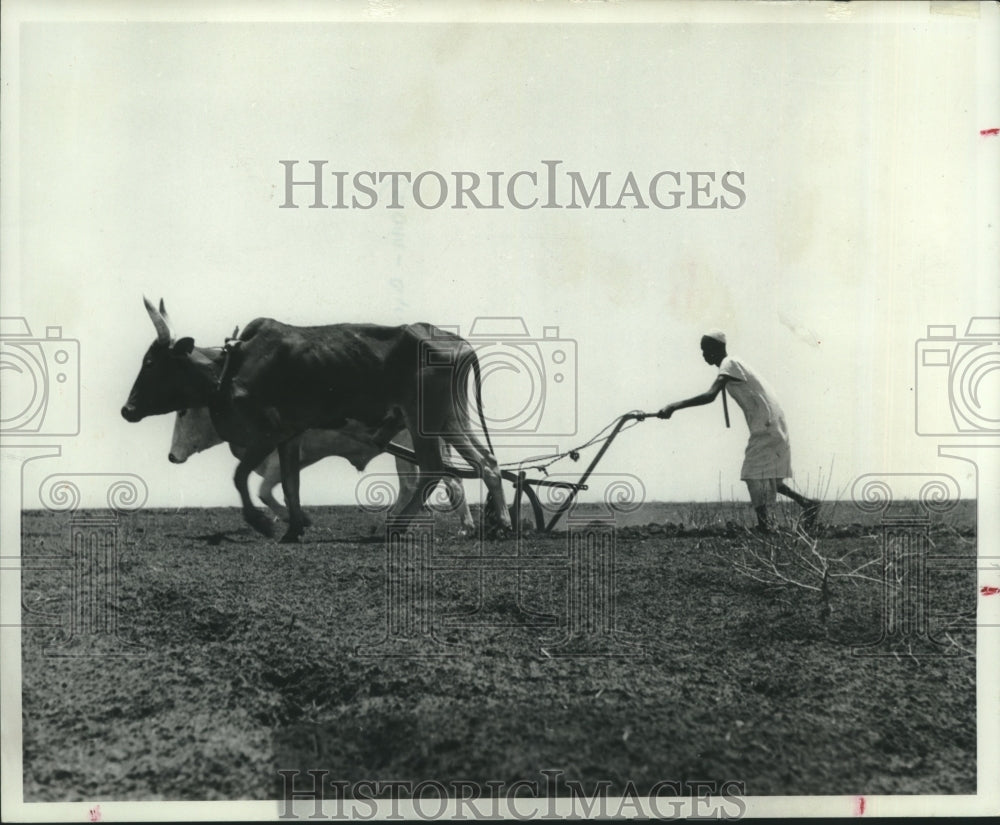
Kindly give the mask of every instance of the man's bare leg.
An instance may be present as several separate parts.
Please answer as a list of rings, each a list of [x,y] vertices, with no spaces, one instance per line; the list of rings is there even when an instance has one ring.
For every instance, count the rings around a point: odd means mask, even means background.
[[[747,486],[753,508],[757,516],[758,525],[757,530],[762,533],[769,533],[774,529],[769,505],[774,505],[776,498],[776,481],[772,479],[743,479]]]
[[[816,499],[811,499],[796,492],[790,488],[783,481],[778,483],[777,492],[794,501],[803,509],[803,524],[808,529],[815,527],[821,502]]]
[[[757,506],[755,510],[758,522],[758,531],[762,533],[770,533],[772,530],[772,525],[767,506]]]

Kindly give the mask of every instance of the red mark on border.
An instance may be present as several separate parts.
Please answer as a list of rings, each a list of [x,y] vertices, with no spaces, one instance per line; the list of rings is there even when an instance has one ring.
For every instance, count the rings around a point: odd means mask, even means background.
[[[89,820],[92,822],[100,822],[102,817],[100,807],[99,805],[95,805],[94,807],[89,810]]]
[[[981,588],[981,595],[986,596],[1000,595],[1000,587],[990,586],[985,586]]]
[[[980,135],[986,137],[995,137],[1000,135],[1000,128],[989,128],[980,130]]]
[[[866,801],[864,796],[860,796],[856,798],[856,803],[855,816],[863,816],[865,812]]]

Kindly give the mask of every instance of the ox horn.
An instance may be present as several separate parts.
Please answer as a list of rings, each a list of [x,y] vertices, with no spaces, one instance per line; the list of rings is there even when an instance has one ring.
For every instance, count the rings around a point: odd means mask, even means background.
[[[159,313],[167,325],[170,341],[174,340],[175,336],[173,331],[173,327],[165,306],[163,299],[161,298],[159,302]]]
[[[151,302],[144,296],[143,300],[144,304],[157,332],[157,342],[165,344],[169,344],[171,339],[170,329],[166,320],[162,314],[158,312]]]

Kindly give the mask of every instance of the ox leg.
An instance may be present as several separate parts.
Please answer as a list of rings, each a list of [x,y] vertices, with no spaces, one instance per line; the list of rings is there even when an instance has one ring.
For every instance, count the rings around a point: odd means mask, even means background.
[[[234,477],[234,483],[241,498],[243,516],[247,523],[259,532],[268,537],[273,536],[273,525],[271,519],[256,508],[250,496],[248,486],[249,475],[271,451],[271,446],[266,445],[247,448],[237,467]]]
[[[288,521],[288,510],[273,496],[273,490],[281,481],[280,461],[276,454],[271,454],[261,465],[256,468],[256,472],[262,476],[262,480],[260,484],[258,494],[261,500],[282,520]]]
[[[493,455],[464,432],[447,436],[448,443],[469,463],[476,468],[488,491],[494,507],[496,517],[501,529],[510,531],[512,527],[510,516],[505,503],[502,484],[503,480],[498,463]]]
[[[280,475],[276,478],[271,476],[267,476],[262,480],[258,491],[258,495],[265,505],[281,519],[287,522],[289,518],[288,510],[277,500],[273,494],[274,488],[281,482]]]
[[[294,437],[279,445],[278,450],[281,469],[282,486],[286,504],[289,514],[289,527],[281,539],[281,543],[295,543],[304,532],[305,524],[305,518],[301,508],[299,495],[300,457],[300,437]]]
[[[417,481],[419,477],[419,467],[397,456],[395,460],[399,485],[399,490],[397,499],[390,511],[391,515],[395,517],[401,516],[403,512],[417,493]]]
[[[259,489],[258,494],[262,501],[283,521],[289,522],[289,513],[287,508],[277,500],[273,493],[274,488],[281,483],[281,476],[280,461],[276,453],[271,455],[265,464],[258,468],[257,472],[263,476]],[[311,521],[307,515],[303,513],[304,526],[311,526]]]
[[[443,480],[450,504],[450,510],[458,514],[461,522],[459,537],[465,537],[475,533],[475,525],[465,495],[461,480],[445,473]],[[397,501],[392,510],[392,515],[399,515],[417,493],[417,484],[419,473],[417,466],[397,456],[396,465],[399,482],[399,495]]]
[[[449,475],[445,475],[444,482],[452,509],[458,513],[461,521],[460,537],[475,535],[475,525],[466,498],[464,488],[460,479]]]
[[[419,472],[416,479],[415,488],[408,501],[401,510],[399,514],[404,520],[409,521],[419,511],[424,508],[438,483],[444,480],[443,463],[441,456],[440,446],[436,439],[416,435],[413,439],[414,450],[419,466]]]

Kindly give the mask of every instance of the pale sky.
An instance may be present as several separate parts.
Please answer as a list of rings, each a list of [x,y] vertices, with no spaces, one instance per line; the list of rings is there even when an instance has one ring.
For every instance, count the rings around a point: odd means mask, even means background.
[[[996,155],[1000,142],[979,133],[1000,124],[995,75],[996,8],[982,7],[982,15],[928,13],[924,4],[798,9],[677,3],[657,6],[658,21],[617,24],[598,20],[640,20],[635,10],[571,8],[563,23],[423,24],[405,10],[373,22],[115,22],[123,16],[92,14],[94,23],[23,23],[18,52],[5,55],[5,77],[16,82],[20,105],[4,109],[3,316],[24,316],[37,337],[52,325],[80,343],[80,434],[36,441],[62,445],[62,455],[25,465],[24,507],[38,506],[38,485],[53,473],[133,473],[147,481],[150,506],[236,505],[234,460],[222,446],[176,467],[166,462],[173,415],[128,424],[118,414],[154,333],[141,297],[164,298],[178,333],[210,346],[259,315],[297,324],[427,321],[467,331],[479,316],[520,316],[535,337],[547,326],[576,343],[577,385],[552,387],[546,421],[563,434],[540,444],[570,449],[631,408],[653,409],[708,389],[716,372],[701,360],[697,340],[707,327],[726,330],[731,351],[756,367],[780,397],[791,431],[795,483],[806,492],[849,495],[852,480],[865,473],[950,473],[968,497],[976,494],[972,465],[936,457],[939,440],[915,435],[915,404],[948,406],[946,382],[914,375],[915,346],[930,324],[965,326],[971,316],[998,316]],[[515,210],[385,209],[387,183],[373,210],[280,209],[286,161],[327,160],[330,171],[458,171],[544,172],[542,160],[558,160],[590,181],[603,170],[615,195],[630,171],[642,182],[661,171],[742,172],[747,202],[738,209]],[[739,475],[747,428],[734,404],[728,431],[717,403],[644,424],[620,436],[598,469],[638,476],[649,500],[747,500]],[[359,475],[345,461],[333,458],[303,474],[305,505],[351,503]],[[512,403],[499,379],[483,389],[488,414]],[[1000,372],[994,365],[980,391],[1000,397]],[[554,468],[575,477],[592,454]],[[501,463],[522,455],[498,437]],[[371,469],[390,473],[393,461],[383,456]]]

